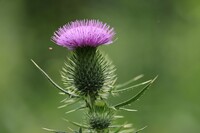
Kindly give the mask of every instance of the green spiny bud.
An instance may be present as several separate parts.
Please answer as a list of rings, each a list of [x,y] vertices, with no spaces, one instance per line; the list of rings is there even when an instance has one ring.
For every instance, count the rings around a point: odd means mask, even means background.
[[[92,129],[99,130],[104,130],[108,128],[108,127],[111,123],[111,119],[109,118],[104,117],[106,118],[102,117],[104,116],[98,115],[94,115],[90,117],[89,121],[89,125],[90,125]]]
[[[62,79],[67,88],[67,90],[73,93],[75,93],[81,96],[85,96],[89,95],[94,97],[99,96],[105,97],[110,90],[113,86],[116,77],[114,73],[115,70],[113,66],[109,60],[101,53],[95,48],[93,47],[83,47],[81,48],[77,48],[77,49],[73,51],[72,55],[68,58],[68,61],[65,65],[61,74],[62,74]]]
[[[104,101],[98,100],[98,102],[95,102],[95,104],[92,110],[89,111],[88,116],[88,122],[91,128],[97,131],[102,131],[108,129],[108,128],[111,124],[114,116],[114,111],[110,108],[108,106]]]

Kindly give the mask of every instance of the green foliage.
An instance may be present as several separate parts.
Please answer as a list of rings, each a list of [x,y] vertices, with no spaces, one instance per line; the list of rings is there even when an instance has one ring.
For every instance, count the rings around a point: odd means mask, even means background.
[[[45,71],[44,71],[32,60],[31,60],[34,65],[41,71],[39,72],[43,72],[42,73],[49,81],[51,83],[59,90],[65,94],[68,94],[69,96],[78,97],[78,96],[73,94],[68,91],[67,91],[54,82]]]
[[[150,81],[152,82],[150,82],[137,94],[131,98],[126,101],[125,101],[114,106],[116,109],[120,109],[119,108],[130,104],[139,99],[146,91],[155,80],[156,80],[157,76],[152,80]],[[125,88],[124,90],[126,90]]]
[[[106,101],[100,100],[96,100],[92,108],[88,113],[87,115],[88,117],[88,122],[92,129],[99,131],[103,131],[109,127],[110,126],[113,119],[114,114],[114,110],[109,107],[107,103],[104,102]]]
[[[64,89],[57,85],[33,60],[34,65],[44,74],[51,83],[63,93],[68,95],[70,97],[65,99],[61,102],[65,104],[59,107],[60,108],[64,107],[80,102],[83,104],[79,107],[66,112],[67,113],[71,113],[79,110],[83,110],[87,112],[86,119],[86,123],[84,124],[79,123],[71,121],[64,119],[66,121],[80,128],[78,132],[105,133],[111,132],[116,133],[121,132],[128,133],[133,132],[137,133],[143,129],[143,128],[135,131],[130,124],[113,125],[113,121],[118,118],[122,118],[121,116],[117,116],[116,114],[118,110],[123,110],[132,112],[137,110],[124,108],[124,106],[129,105],[139,99],[150,86],[156,79],[157,77],[151,80],[127,87],[128,85],[141,78],[142,75],[138,76],[127,82],[120,85],[113,86],[116,80],[116,76],[114,74],[114,68],[99,51],[96,50],[96,48],[87,47],[85,48],[75,50],[71,56],[68,60],[70,62],[66,63],[63,69],[62,76],[64,83],[68,88]],[[131,98],[123,102],[116,104],[118,105],[111,106],[107,103],[105,97],[100,96],[108,96],[108,95],[126,91],[142,85],[146,85],[140,92]],[[44,128],[47,130],[55,133],[59,133],[61,132],[49,129]]]

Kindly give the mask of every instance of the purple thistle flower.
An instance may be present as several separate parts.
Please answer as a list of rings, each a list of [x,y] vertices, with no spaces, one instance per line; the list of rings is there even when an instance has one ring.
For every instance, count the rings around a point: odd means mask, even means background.
[[[61,46],[66,47],[71,50],[72,50],[78,47],[86,47],[84,46],[96,47],[100,45],[104,45],[112,43],[114,41],[112,41],[114,37],[115,33],[113,28],[109,28],[111,27],[105,23],[105,24],[97,20],[79,20],[72,22],[71,22],[61,27],[55,32],[53,38],[52,36],[52,41]]]

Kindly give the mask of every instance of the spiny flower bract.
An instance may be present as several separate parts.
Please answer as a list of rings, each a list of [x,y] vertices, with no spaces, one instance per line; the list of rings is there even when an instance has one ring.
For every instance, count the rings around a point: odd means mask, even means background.
[[[112,43],[115,33],[113,28],[109,28],[111,27],[105,23],[101,22],[97,20],[76,20],[78,21],[71,22],[61,27],[55,32],[53,38],[52,36],[52,41],[61,46],[66,47],[71,50],[75,49],[78,47],[86,47],[84,46],[96,47],[100,45],[104,45]]]
[[[104,131],[103,130],[108,128],[111,124],[113,119],[114,114],[114,110],[109,107],[105,101],[101,100],[96,100],[93,107],[92,108],[88,113],[88,122],[91,128],[96,130],[100,132],[100,131]]]
[[[104,98],[108,95],[109,91],[112,89],[115,82],[116,81],[115,68],[112,64],[111,61],[106,58],[100,51],[95,48],[91,47],[86,47],[82,48],[77,48],[68,59],[68,60],[65,64],[61,73],[62,79],[66,88],[67,91],[75,94],[84,96],[91,95],[97,97],[95,96],[100,96]]]

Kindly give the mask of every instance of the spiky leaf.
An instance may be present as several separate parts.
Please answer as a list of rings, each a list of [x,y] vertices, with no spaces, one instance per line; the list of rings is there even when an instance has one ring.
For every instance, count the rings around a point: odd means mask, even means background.
[[[121,107],[128,105],[137,100],[143,95],[146,90],[150,87],[152,83],[156,80],[157,76],[148,84],[137,94],[131,98],[126,101],[125,101],[114,106],[117,110],[118,109]]]

